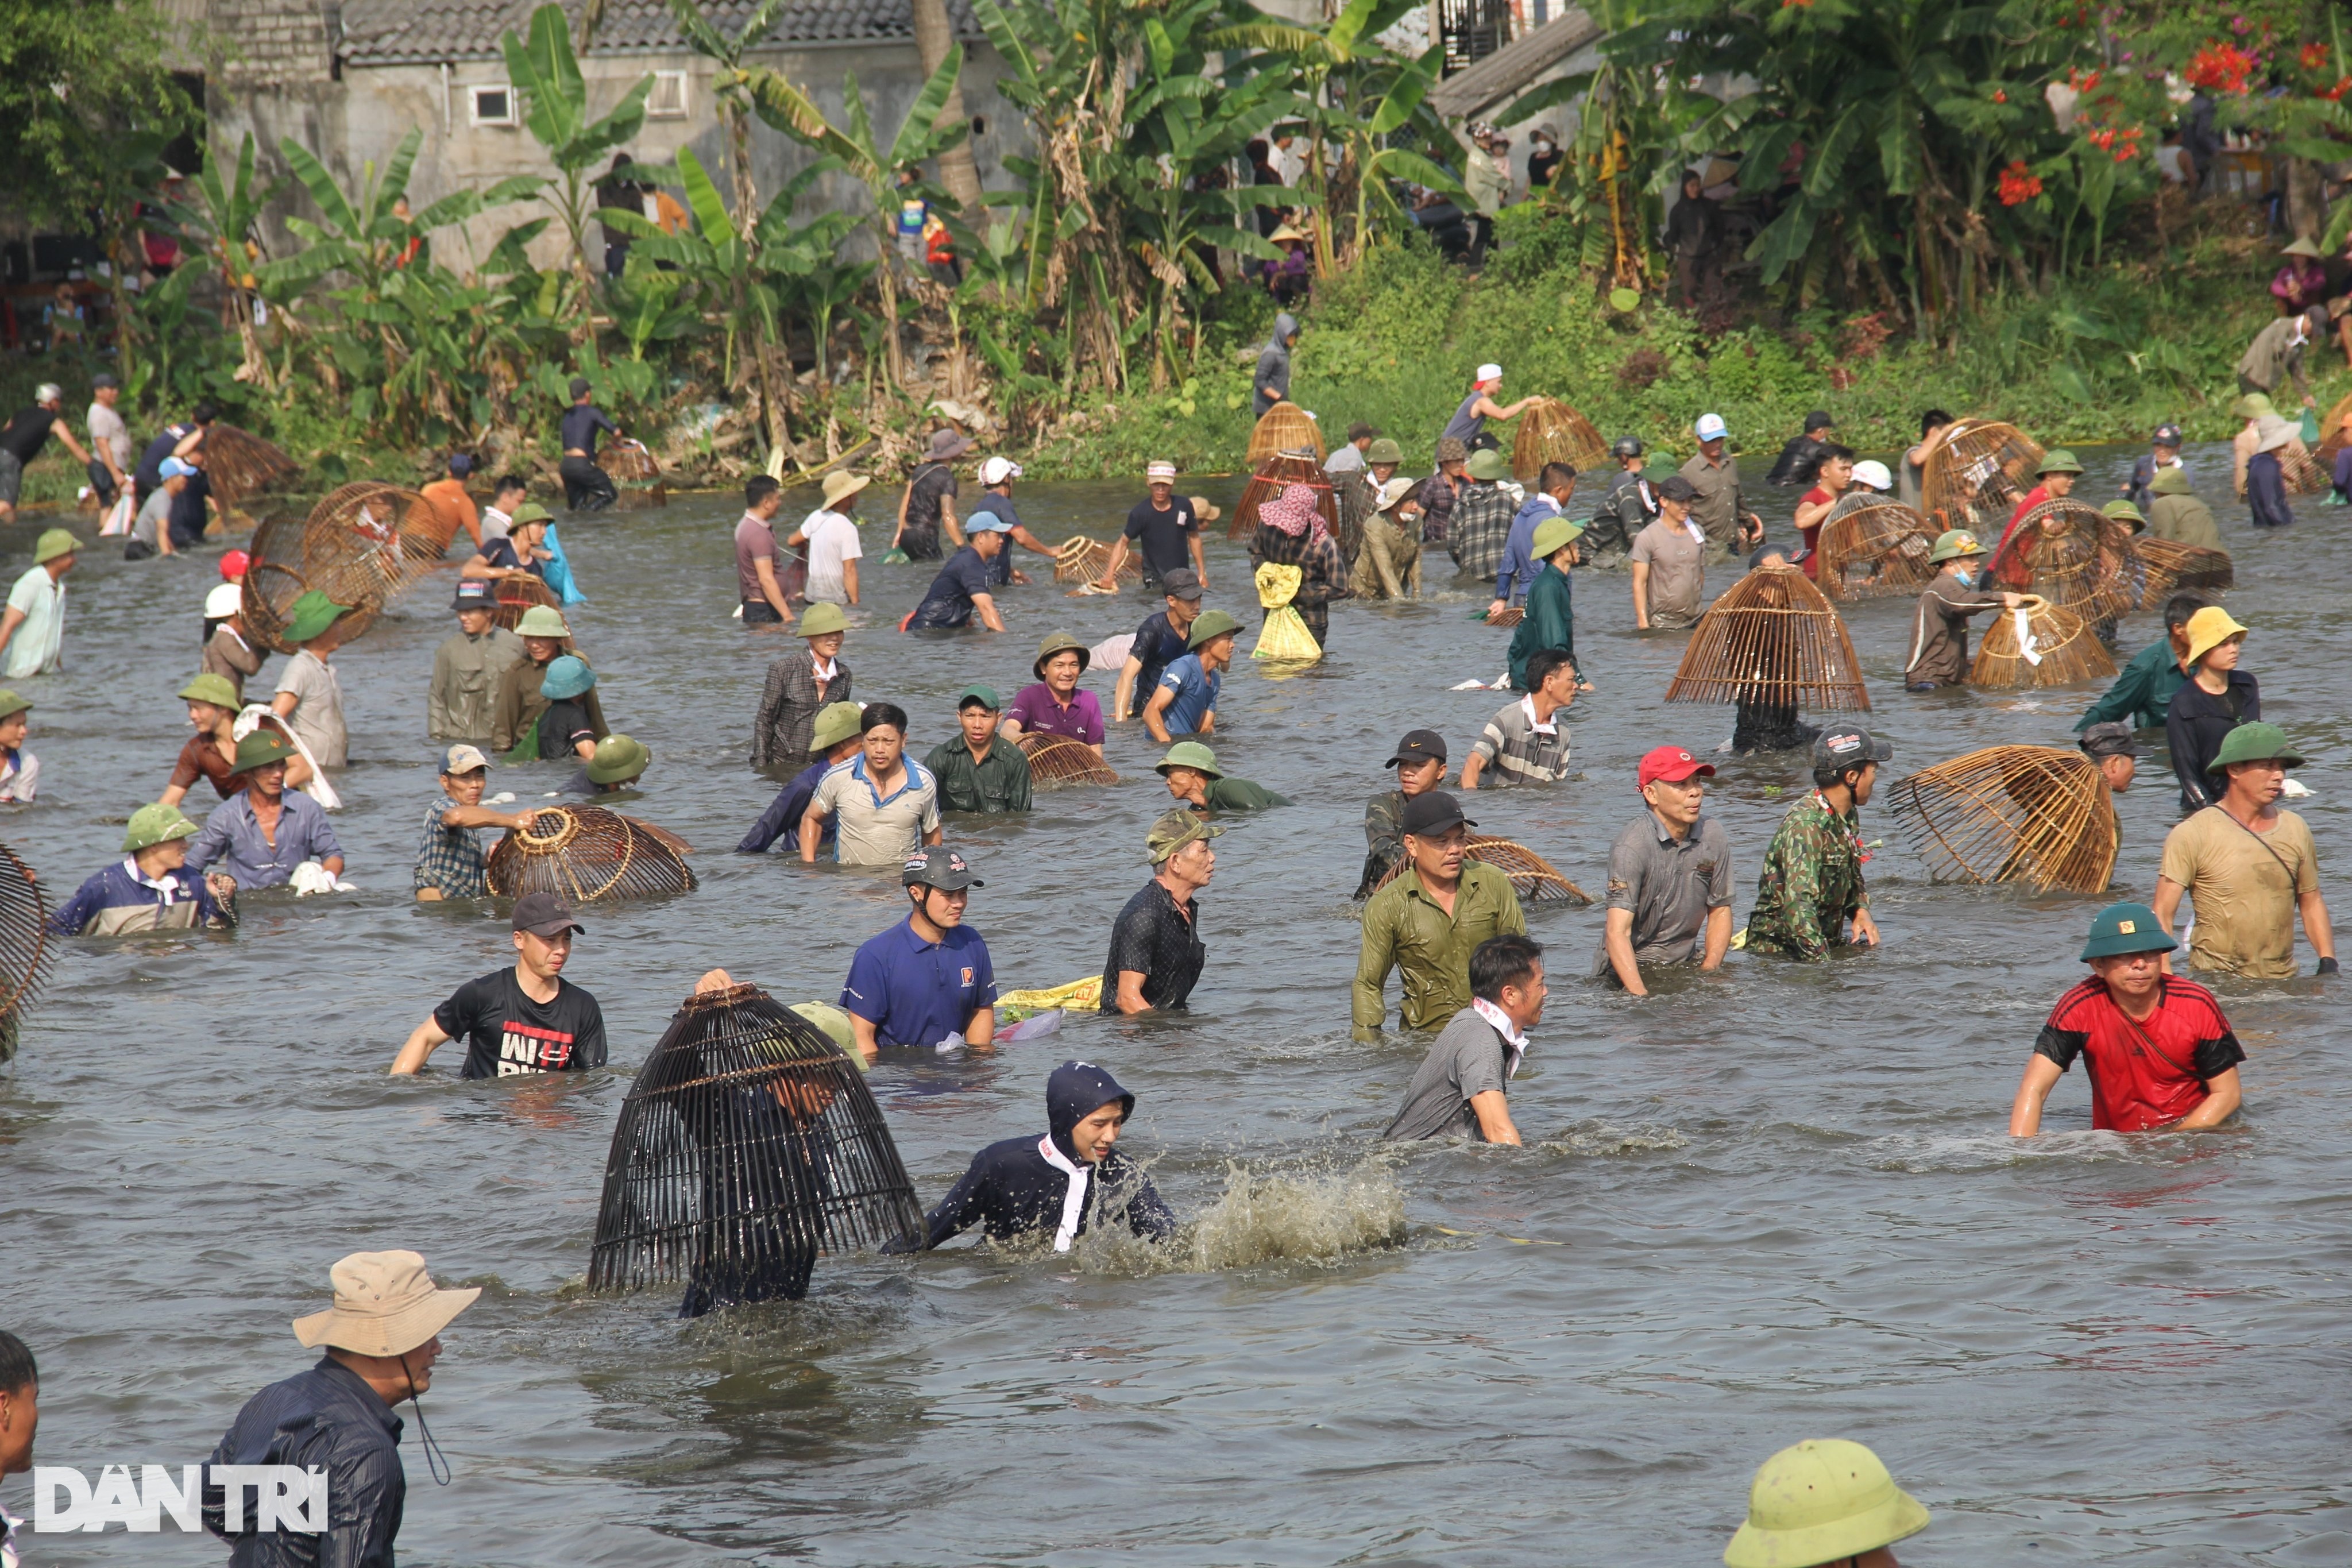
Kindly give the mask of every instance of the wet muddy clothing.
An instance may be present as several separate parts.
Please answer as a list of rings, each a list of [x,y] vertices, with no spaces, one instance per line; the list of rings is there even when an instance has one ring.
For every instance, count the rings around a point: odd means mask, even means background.
[[[1677,471],[1698,493],[1690,509],[1690,517],[1699,524],[1711,551],[1730,552],[1741,542],[1741,518],[1750,510],[1745,502],[1737,457],[1727,452],[1722,463],[1712,463],[1703,452],[1695,454]]]
[[[2159,494],[2145,508],[2152,537],[2184,544],[2216,550],[2224,549],[2212,510],[2201,498],[2193,494]]]
[[[1187,654],[1187,635],[1171,625],[1165,609],[1151,614],[1139,626],[1129,654],[1141,665],[1132,688],[1129,718],[1140,717],[1169,665]]]
[[[579,746],[583,741],[592,746],[600,737],[581,697],[552,701],[541,713],[536,729],[540,761],[562,761],[580,759]]]
[[[459,808],[458,803],[445,795],[436,795],[425,810],[413,870],[413,885],[415,890],[434,889],[448,900],[478,898],[488,894],[487,858],[479,841],[480,828],[451,826],[443,820],[448,812]]]
[[[1473,753],[1482,759],[1481,787],[1502,788],[1558,783],[1567,776],[1571,761],[1564,708],[1554,710],[1548,721],[1538,721],[1532,693],[1503,709],[1488,721],[1473,746]]]
[[[607,1043],[600,1006],[590,993],[558,975],[556,994],[543,1005],[523,993],[512,966],[467,983],[434,1011],[433,1022],[450,1039],[468,1042],[461,1078],[467,1079],[592,1068],[606,1065]]]
[[[492,716],[492,750],[505,754],[530,742],[529,753],[514,761],[534,761],[540,754],[536,738],[536,725],[550,705],[541,688],[547,667],[525,658],[501,674]],[[611,731],[601,709],[601,694],[593,688],[574,700],[584,709],[596,737],[600,739]]]
[[[1160,678],[1159,688],[1173,694],[1161,714],[1162,724],[1171,735],[1198,733],[1213,714],[1223,682],[1223,670],[1208,670],[1197,653],[1186,653],[1169,665]]]
[[[1025,812],[1032,808],[1032,773],[1026,755],[1014,742],[1001,733],[992,738],[984,758],[976,762],[961,731],[929,752],[924,762],[938,782],[940,808],[969,813],[997,815]]]
[[[1099,1012],[1117,1014],[1119,973],[1129,971],[1143,975],[1141,993],[1146,1003],[1155,1010],[1183,1009],[1205,965],[1206,948],[1199,933],[1200,902],[1197,895],[1181,907],[1156,877],[1129,899],[1115,922],[1102,983]]]
[[[2265,980],[2287,979],[2295,975],[2294,927],[2301,896],[2319,889],[2318,857],[2308,826],[2298,814],[2282,808],[2271,831],[2257,833],[2216,805],[2192,814],[2175,826],[2165,840],[2159,875],[2183,887],[2196,914],[2189,961],[2197,969]]]
[[[317,767],[340,768],[348,764],[348,736],[339,678],[332,667],[308,647],[297,650],[281,673],[276,692],[294,695],[297,706],[286,719],[287,727],[307,746]]]
[[[1579,544],[1580,560],[1596,563],[1629,554],[1633,538],[1661,514],[1655,490],[1643,473],[1621,470],[1598,506]]]
[[[1448,542],[1450,525],[1460,496],[1472,483],[1465,479],[1451,477],[1441,471],[1423,480],[1414,497],[1422,510],[1420,539],[1426,543],[1442,544]]]
[[[1571,575],[1547,561],[1528,592],[1523,619],[1514,630],[1507,653],[1508,676],[1514,689],[1528,690],[1528,665],[1536,653],[1545,648],[1557,648],[1568,656],[1571,668],[1580,668],[1575,658]]]
[[[1416,520],[1399,525],[1394,510],[1388,513],[1374,512],[1363,520],[1360,545],[1349,576],[1350,595],[1362,600],[1418,598],[1422,588],[1421,541]]]
[[[1146,588],[1155,586],[1169,571],[1192,567],[1191,545],[1202,527],[1188,498],[1172,495],[1170,506],[1165,510],[1155,507],[1148,497],[1129,510],[1122,533],[1141,558],[1147,575]]]
[[[253,792],[248,789],[233,794],[208,815],[203,828],[190,843],[186,865],[191,871],[215,870],[235,879],[241,892],[286,884],[302,861],[339,858],[344,854],[323,808],[309,795],[295,790],[283,791],[274,845],[263,833],[252,805]]]
[[[2139,1132],[2171,1125],[2194,1111],[2210,1095],[2209,1081],[2243,1060],[2245,1054],[2211,992],[2193,981],[2173,976],[2162,977],[2157,1010],[2144,1021],[2128,1018],[2103,980],[2094,975],[2073,987],[2056,1004],[2035,1041],[2034,1052],[2066,1070],[2082,1056],[2091,1079],[2094,1130]]]
[[[51,436],[53,427],[64,418],[61,412],[36,405],[20,410],[0,432],[0,449],[11,454],[20,465],[29,466],[37,457]]]
[[[1969,586],[1948,567],[1934,577],[1917,601],[1909,658],[1904,678],[1907,687],[1965,685],[1969,672],[1968,622],[1971,616],[2000,608],[2004,602],[2000,591]]]
[[[1653,626],[1678,630],[1696,622],[1705,602],[1705,563],[1707,546],[1704,531],[1696,526],[1695,518],[1681,524],[1670,524],[1661,516],[1642,529],[1633,541],[1628,563],[1642,563],[1649,567],[1645,588],[1648,614]]]
[[[1468,961],[1476,945],[1496,934],[1526,934],[1526,921],[1515,889],[1507,873],[1477,860],[1464,860],[1451,917],[1424,889],[1418,870],[1409,868],[1372,897],[1364,910],[1360,960],[1351,996],[1351,1019],[1358,1028],[1380,1028],[1385,1018],[1384,985],[1391,968],[1401,974],[1401,1022],[1409,1028],[1434,1028],[1470,1004]]]
[[[2160,637],[2131,659],[2106,690],[2085,712],[2074,728],[2078,732],[2097,722],[2124,721],[2139,730],[2164,726],[2172,696],[2188,678],[2168,637]]]
[[[914,928],[911,915],[860,944],[837,1003],[843,1009],[874,1025],[879,1046],[929,1048],[962,1035],[977,1013],[992,1006],[998,994],[991,957],[982,934],[966,925],[945,928],[937,942],[924,939]]]
[[[1727,838],[1717,819],[1702,814],[1685,837],[1676,838],[1647,810],[1622,829],[1611,851],[1603,910],[1625,910],[1633,915],[1631,942],[1636,964],[1671,964],[1701,962],[1707,920],[1715,910],[1733,907],[1734,877]],[[1603,938],[1592,972],[1597,976],[1614,976]]]
[[[1507,541],[1510,525],[1519,503],[1513,492],[1498,482],[1466,480],[1454,500],[1444,539],[1457,567],[1474,576],[1487,577],[1496,574]]]
[[[565,409],[560,420],[562,448],[567,452],[577,450],[592,460],[597,456],[597,444],[600,432],[618,436],[620,431],[601,410],[589,404],[576,404]]]
[[[1381,1135],[1385,1141],[1419,1141],[1456,1132],[1480,1142],[1486,1139],[1470,1101],[1482,1092],[1505,1092],[1522,1054],[1492,1021],[1486,1010],[1467,1005],[1454,1014],[1431,1047],[1409,1087],[1399,1112]]]
[[[1408,797],[1399,789],[1374,795],[1366,805],[1363,826],[1368,849],[1360,883],[1353,896],[1358,900],[1369,899],[1390,870],[1403,861],[1402,813]]]
[[[959,495],[959,484],[951,466],[942,462],[925,462],[918,467],[908,483],[904,525],[898,535],[899,548],[912,560],[938,560],[943,556],[944,502]]]
[[[484,743],[491,738],[495,699],[499,679],[509,668],[528,658],[520,636],[494,624],[478,636],[460,630],[438,645],[428,692],[428,736],[435,741]]]
[[[1254,531],[1249,549],[1252,570],[1267,562],[1301,568],[1301,583],[1290,603],[1319,647],[1328,647],[1330,602],[1350,596],[1348,566],[1338,541],[1327,531],[1311,527],[1296,537],[1261,523]],[[1262,621],[1274,611],[1262,610]]]
[[[822,680],[814,651],[804,643],[772,661],[754,725],[751,760],[753,766],[793,770],[808,764],[816,718],[824,707],[851,699],[852,679],[849,665],[836,655]]]
[[[1808,960],[1819,960],[1844,942],[1844,923],[1867,905],[1862,866],[1867,856],[1862,846],[1857,812],[1833,813],[1818,789],[1789,809],[1769,846],[1748,927],[1748,951],[1782,953]]]
[[[1730,742],[1732,751],[1740,755],[1800,749],[1808,745],[1820,732],[1818,728],[1800,721],[1796,704],[1759,702],[1741,698],[1735,706],[1735,729]]]
[[[1042,679],[1021,689],[1004,713],[1006,718],[1019,721],[1023,735],[1034,734],[1064,736],[1099,748],[1106,735],[1100,702],[1094,691],[1076,688],[1066,707]]]
[[[1800,435],[1786,442],[1767,478],[1767,484],[1778,488],[1811,487],[1816,479],[1821,460],[1830,444],[1810,435]]]
[[[247,787],[249,776],[235,769],[233,760],[223,756],[212,736],[200,733],[190,738],[176,760],[168,784],[186,791],[201,779],[210,782],[218,799],[225,800]]]
[[[737,847],[738,853],[762,854],[781,838],[787,852],[798,849],[798,833],[819,783],[833,764],[821,756],[789,781]],[[824,818],[819,855],[836,845],[838,816]]]
[[[2248,459],[2246,473],[2246,497],[2250,510],[2250,521],[2256,527],[2284,527],[2293,524],[2294,519],[2282,465],[2277,452],[2257,452]]]
[[[2193,679],[2183,679],[2167,705],[2165,723],[2168,752],[2180,788],[2180,807],[2186,812],[2218,799],[2226,786],[2226,777],[2217,778],[2206,771],[2229,732],[2241,723],[2261,720],[2262,710],[2257,678],[2242,668],[2231,669],[2226,690],[2219,695],[2207,691]]]
[[[139,869],[134,857],[127,855],[89,877],[50,918],[49,928],[61,933],[102,936],[160,931],[232,928],[236,922],[234,909],[217,904],[200,874],[181,867],[152,879]]]
[[[1251,781],[1231,777],[1222,777],[1207,780],[1203,788],[1203,805],[1194,808],[1210,813],[1259,810],[1294,805],[1290,799]]]
[[[992,1240],[1005,1241],[1033,1231],[1050,1236],[1055,1252],[1065,1252],[1094,1225],[1124,1225],[1133,1235],[1158,1242],[1176,1234],[1177,1221],[1139,1164],[1115,1147],[1094,1165],[1076,1161],[1071,1135],[1078,1122],[1116,1100],[1130,1113],[1134,1103],[1107,1070],[1086,1062],[1066,1062],[1049,1076],[1047,1089],[1048,1131],[1043,1138],[1017,1137],[987,1146],[975,1156],[964,1176],[928,1217],[922,1248],[934,1248],[976,1223]]]
[[[978,597],[992,595],[988,562],[969,543],[950,557],[935,578],[925,597],[905,624],[908,630],[962,628],[971,624]]]
[[[225,1489],[215,1484],[205,1487],[202,1514],[208,1531],[232,1543],[229,1568],[394,1568],[394,1543],[403,1518],[406,1483],[398,1448],[404,1422],[360,1376],[329,1354],[311,1369],[263,1389],[247,1403],[207,1461],[208,1465],[275,1465],[323,1468],[327,1472],[328,1531],[319,1537],[286,1531],[258,1532],[253,1491],[242,1495],[240,1533],[227,1533]]]
[[[868,775],[866,756],[861,752],[846,762],[831,767],[821,779],[810,805],[822,808],[837,828],[837,859],[843,865],[898,865],[922,845],[925,836],[940,827],[937,783],[929,770],[910,758],[902,757],[900,776],[887,797],[881,795]]]

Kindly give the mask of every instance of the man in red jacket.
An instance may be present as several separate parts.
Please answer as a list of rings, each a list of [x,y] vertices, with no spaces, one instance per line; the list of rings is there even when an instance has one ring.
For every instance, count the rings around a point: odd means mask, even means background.
[[[2040,1034],[2012,1105],[2009,1132],[2018,1138],[2038,1133],[2044,1101],[2078,1055],[2086,1057],[2092,1083],[2093,1129],[2122,1131],[2213,1128],[2235,1113],[2242,1099],[2237,1066],[2245,1055],[2212,994],[2200,984],[2163,972],[2175,942],[2146,905],[2127,902],[2111,906],[2095,918],[2082,956],[2095,973],[2062,995]]]

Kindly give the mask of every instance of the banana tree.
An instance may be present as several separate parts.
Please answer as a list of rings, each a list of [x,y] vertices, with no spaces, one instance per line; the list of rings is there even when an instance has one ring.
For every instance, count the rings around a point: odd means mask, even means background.
[[[483,211],[535,195],[543,182],[532,176],[512,176],[487,188],[457,190],[404,218],[395,209],[405,201],[407,185],[423,141],[422,130],[411,127],[380,174],[373,159],[364,163],[356,190],[347,194],[318,157],[290,137],[281,140],[279,152],[320,215],[316,220],[298,216],[287,219],[289,230],[306,242],[301,251],[256,268],[256,279],[267,297],[280,301],[291,300],[328,273],[341,271],[352,278],[362,293],[380,294],[388,277],[401,266],[410,244],[437,228],[462,223]]]
[[[962,50],[959,44],[927,79],[887,149],[877,141],[870,112],[854,71],[844,75],[846,126],[835,127],[803,90],[770,68],[754,66],[745,71],[745,84],[759,114],[773,128],[834,159],[866,188],[878,253],[886,258],[892,253],[895,209],[903,174],[915,170],[968,135],[968,122],[948,121],[942,112],[961,71]],[[903,388],[906,374],[898,330],[898,282],[887,262],[877,269],[884,320],[886,372],[892,385]],[[944,204],[944,192],[931,191]]]
[[[639,132],[654,78],[647,73],[629,89],[611,113],[593,121],[588,118],[587,91],[562,7],[551,3],[539,6],[530,16],[527,39],[510,31],[502,36],[501,46],[511,81],[522,97],[525,126],[546,151],[559,175],[546,198],[569,237],[583,293],[581,331],[587,331],[584,293],[595,275],[586,249],[586,229],[595,199],[591,166]]]
[[[243,136],[234,174],[224,182],[219,159],[207,159],[192,182],[194,200],[173,204],[171,210],[184,235],[218,274],[223,285],[222,320],[236,330],[244,354],[236,378],[268,389],[272,384],[272,374],[256,330],[252,310],[262,253],[257,236],[263,210],[283,189],[282,180],[260,185],[256,179],[256,142],[249,131]]]

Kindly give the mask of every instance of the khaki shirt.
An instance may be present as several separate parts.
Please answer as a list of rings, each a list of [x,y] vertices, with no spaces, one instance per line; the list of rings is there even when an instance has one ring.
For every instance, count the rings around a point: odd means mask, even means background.
[[[1724,830],[1714,818],[1702,815],[1684,838],[1676,839],[1646,810],[1622,831],[1610,855],[1604,909],[1627,910],[1634,916],[1630,939],[1636,964],[1696,963],[1704,958],[1704,934],[1713,910],[1732,908],[1734,898],[1732,859]],[[1613,974],[1604,935],[1592,972],[1597,976]]]
[[[2188,545],[2225,551],[2212,511],[2204,500],[2194,495],[2160,495],[2153,499],[2147,513],[2150,534],[2157,538]]]
[[[1691,519],[1698,522],[1711,546],[1727,552],[1737,548],[1740,516],[1748,510],[1745,505],[1737,458],[1727,453],[1720,465],[1710,463],[1704,453],[1696,454],[1677,471],[1698,493],[1690,509]]]
[[[1372,897],[1364,911],[1359,968],[1353,987],[1351,1015],[1357,1027],[1378,1028],[1385,1019],[1384,984],[1391,967],[1399,971],[1402,984],[1401,1017],[1406,1027],[1438,1027],[1471,1003],[1468,960],[1479,942],[1497,934],[1525,934],[1527,927],[1517,894],[1507,873],[1476,860],[1464,861],[1452,918],[1424,891],[1416,869],[1409,868]]]
[[[1634,540],[1629,562],[1649,567],[1645,589],[1649,618],[1654,626],[1673,628],[1691,625],[1697,619],[1703,603],[1706,546],[1685,526],[1670,524],[1662,517],[1644,527]]]
[[[2002,605],[2002,594],[1996,589],[1966,587],[1948,569],[1937,574],[1918,599],[1909,660],[1905,672],[1906,684],[1964,685],[1969,670],[1968,617]]]
[[[2294,946],[2298,898],[2319,889],[2316,847],[2305,821],[2294,812],[2281,809],[2272,831],[2257,834],[2217,806],[2209,806],[2182,820],[2166,837],[2159,875],[2183,887],[2194,906],[2194,928],[2189,938],[2191,966],[2258,979],[2284,979],[2296,974]]]
[[[525,660],[528,655],[520,636],[494,624],[477,637],[458,630],[438,647],[428,692],[428,736],[436,741],[487,742],[492,738],[494,702],[500,679],[508,668]]]
[[[2259,331],[2236,366],[2237,374],[2266,393],[2278,393],[2282,382],[2292,378],[2298,397],[2310,395],[2304,364],[2305,352],[2310,342],[2307,321],[2299,315],[2276,318]]]

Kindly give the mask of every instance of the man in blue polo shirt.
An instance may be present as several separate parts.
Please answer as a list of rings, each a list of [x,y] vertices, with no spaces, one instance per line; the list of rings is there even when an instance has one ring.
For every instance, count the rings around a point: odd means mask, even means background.
[[[992,1050],[996,988],[987,947],[979,933],[962,925],[971,889],[984,886],[961,854],[942,846],[919,849],[906,859],[902,879],[911,903],[907,920],[864,942],[854,960],[839,1005],[849,1013],[857,1044],[870,1064],[883,1047],[943,1047],[959,1042],[977,1050]]]
[[[945,563],[922,601],[902,625],[901,630],[961,628],[969,626],[975,615],[989,630],[1002,632],[1005,627],[992,598],[990,564],[1003,550],[1011,525],[991,511],[979,511],[966,524],[968,542]]]
[[[1155,741],[1166,745],[1176,735],[1213,733],[1215,703],[1222,685],[1223,672],[1230,666],[1239,625],[1223,611],[1209,610],[1193,620],[1187,639],[1191,651],[1168,664],[1143,712],[1146,724]]]

